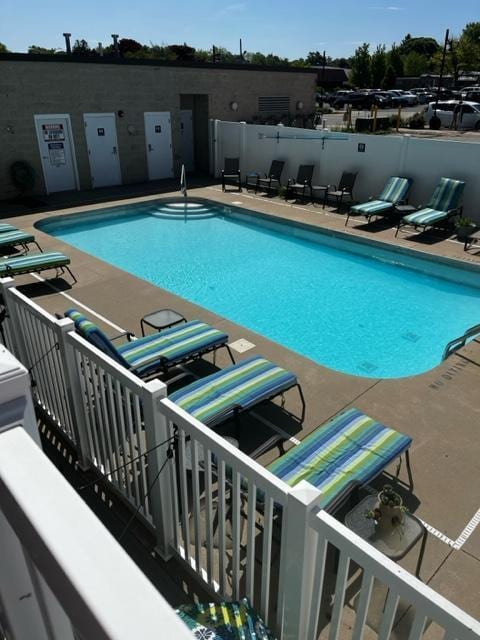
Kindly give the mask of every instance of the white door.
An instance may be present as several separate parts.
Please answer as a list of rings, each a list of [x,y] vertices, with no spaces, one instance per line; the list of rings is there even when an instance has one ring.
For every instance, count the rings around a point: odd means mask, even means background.
[[[77,173],[71,132],[70,119],[68,115],[35,115],[34,118],[38,143],[47,193],[78,189]]]
[[[192,110],[181,110],[181,131],[182,153],[182,162],[185,166],[186,170],[190,171],[194,169],[194,157],[193,134],[193,115]]]
[[[115,115],[112,113],[106,113],[92,114],[84,114],[84,121],[92,184],[93,188],[121,184],[121,174],[118,150],[118,145],[115,120]]]
[[[165,178],[173,177],[173,162],[171,132],[171,125],[170,112],[144,112],[146,149],[149,180],[153,180]]]

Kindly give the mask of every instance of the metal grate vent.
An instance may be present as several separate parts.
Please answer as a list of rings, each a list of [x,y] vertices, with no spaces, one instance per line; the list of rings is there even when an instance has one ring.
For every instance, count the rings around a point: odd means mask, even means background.
[[[259,112],[288,112],[290,108],[290,97],[272,96],[267,96],[265,97],[259,97],[258,101],[259,107]]]

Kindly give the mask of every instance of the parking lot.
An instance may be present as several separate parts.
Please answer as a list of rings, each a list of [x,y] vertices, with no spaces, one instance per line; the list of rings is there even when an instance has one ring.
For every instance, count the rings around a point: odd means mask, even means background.
[[[325,126],[328,128],[337,127],[341,127],[344,123],[345,110],[340,111],[336,111],[330,114],[325,114],[322,119],[325,121]],[[415,113],[423,111],[426,105],[417,105],[415,106],[401,108],[401,114],[402,120],[410,117]],[[379,109],[377,113],[377,117],[389,117],[398,113],[398,108],[391,109]],[[352,124],[354,124],[357,117],[365,117],[371,114],[370,110],[352,110]]]

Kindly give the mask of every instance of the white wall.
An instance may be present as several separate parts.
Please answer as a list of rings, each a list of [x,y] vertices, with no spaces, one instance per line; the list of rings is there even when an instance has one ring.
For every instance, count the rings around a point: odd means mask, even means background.
[[[394,175],[410,176],[414,180],[409,201],[415,205],[426,204],[440,176],[465,180],[466,184],[463,200],[465,214],[480,223],[480,143],[422,138],[415,138],[411,136],[348,134],[347,139],[333,139],[325,138],[324,132],[278,126],[252,125],[218,121],[218,168],[223,167],[223,157],[240,157],[242,175],[255,171],[263,173],[267,172],[273,159],[286,160],[282,183],[296,175],[299,164],[315,164],[314,184],[338,184],[342,171],[359,171],[354,192],[355,200],[362,201],[379,193],[388,177]],[[365,152],[358,152],[358,143],[365,143]]]

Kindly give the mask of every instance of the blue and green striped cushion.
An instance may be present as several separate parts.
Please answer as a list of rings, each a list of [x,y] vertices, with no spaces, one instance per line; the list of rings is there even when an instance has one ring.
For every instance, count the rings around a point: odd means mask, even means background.
[[[224,420],[233,415],[236,409],[245,410],[288,389],[297,384],[296,376],[260,356],[255,356],[195,382],[169,395],[169,399],[186,411],[205,424],[211,424],[220,418]]]
[[[0,247],[13,246],[19,244],[29,243],[34,241],[34,236],[19,230],[13,231],[7,231],[0,234]]]
[[[385,185],[384,189],[378,197],[379,200],[382,200],[396,204],[404,200],[410,188],[412,181],[410,178],[400,177],[390,177]]]
[[[59,252],[45,252],[43,253],[30,253],[24,256],[4,258],[0,260],[0,275],[4,274],[11,275],[19,275],[24,273],[35,272],[66,266],[70,264],[70,258]]]
[[[426,226],[432,225],[445,219],[448,218],[448,213],[444,211],[440,211],[429,208],[425,208],[418,211],[403,217],[402,221],[411,225]]]
[[[427,204],[426,207],[433,210],[447,212],[455,209],[458,207],[465,185],[465,181],[442,177],[435,189],[431,199]]]
[[[187,357],[224,344],[228,341],[228,335],[202,322],[196,320],[147,336],[122,344],[118,348],[114,346],[108,337],[102,332],[100,328],[75,309],[70,309],[64,314],[72,319],[78,332],[86,339],[125,367],[134,371],[140,375],[145,375],[161,366],[169,366]]]
[[[354,212],[366,215],[367,216],[372,215],[389,210],[393,207],[392,203],[386,201],[378,200],[373,200],[361,204],[355,205],[351,207],[351,211]]]
[[[323,493],[322,507],[327,508],[355,487],[366,484],[376,476],[391,462],[405,451],[410,446],[412,439],[374,420],[357,409],[353,408],[341,413],[314,431],[299,444],[268,466],[269,471],[292,486],[305,479]]]
[[[7,223],[0,223],[0,233],[3,233],[12,231],[16,231],[18,230],[17,227]]]

